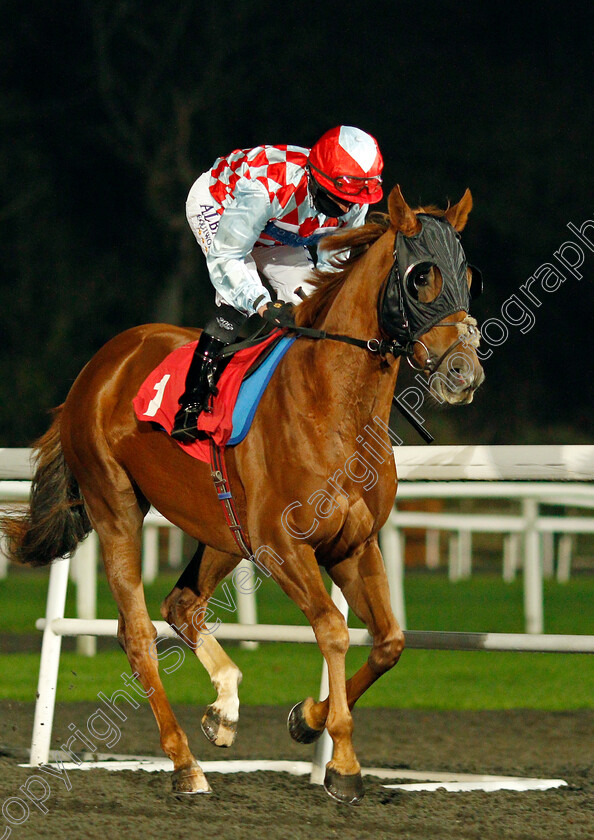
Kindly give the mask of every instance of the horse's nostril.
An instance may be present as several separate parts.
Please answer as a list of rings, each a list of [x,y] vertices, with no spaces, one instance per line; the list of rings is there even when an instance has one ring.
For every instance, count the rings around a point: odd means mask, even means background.
[[[455,394],[462,395],[473,390],[474,382],[473,370],[471,366],[461,363],[450,365],[448,372],[448,381],[449,389]]]

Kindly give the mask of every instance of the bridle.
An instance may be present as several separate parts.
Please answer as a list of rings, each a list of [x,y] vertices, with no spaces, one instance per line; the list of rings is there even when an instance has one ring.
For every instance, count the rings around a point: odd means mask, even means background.
[[[397,232],[392,252],[392,264],[378,294],[378,318],[380,329],[384,335],[393,336],[393,345],[398,355],[404,355],[412,369],[434,374],[448,356],[461,344],[478,347],[480,334],[475,321],[468,313],[470,301],[482,292],[482,276],[479,270],[468,264],[459,242],[459,235],[446,220],[420,213],[423,223],[420,234],[409,237]],[[434,358],[421,337],[435,327],[454,327],[458,328],[458,336],[439,357]],[[417,277],[432,268],[439,269],[443,283],[436,296],[430,301],[421,301],[418,295]],[[414,364],[415,345],[420,345],[427,355],[423,365]],[[466,313],[460,321],[443,320],[460,311]]]
[[[382,330],[381,308],[390,281],[394,280],[399,286],[399,312],[401,322],[396,330],[398,334],[396,338],[378,338],[362,339],[342,334],[331,333],[317,328],[299,326],[293,323],[277,323],[279,327],[297,335],[316,340],[326,340],[335,341],[358,347],[383,358],[391,355],[395,358],[404,357],[413,369],[432,375],[449,355],[461,344],[477,346],[480,334],[475,321],[467,314],[465,318],[457,322],[440,322],[431,325],[430,330],[434,327],[458,327],[459,334],[455,341],[436,359],[431,359],[431,354],[425,343],[419,338],[413,338],[404,308],[402,281],[397,263],[396,247],[393,252],[394,261],[382,285],[378,297],[378,303],[380,330]],[[245,340],[230,345],[220,352],[220,357],[227,357],[242,349],[260,343],[268,334],[265,330],[268,322],[264,322],[261,326]],[[425,351],[427,358],[424,365],[414,365],[415,345],[420,345]]]

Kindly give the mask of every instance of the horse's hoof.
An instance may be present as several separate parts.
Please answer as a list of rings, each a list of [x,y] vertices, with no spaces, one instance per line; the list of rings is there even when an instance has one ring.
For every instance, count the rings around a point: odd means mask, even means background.
[[[234,742],[237,730],[237,721],[232,721],[222,716],[212,705],[207,707],[201,722],[201,727],[204,734],[210,742],[219,747],[230,747]]]
[[[211,794],[212,790],[203,772],[197,763],[195,762],[172,773],[172,794],[182,797],[187,795],[204,794]]]
[[[294,741],[304,744],[309,744],[318,740],[324,730],[318,730],[311,727],[306,723],[303,708],[305,701],[302,701],[294,706],[291,710],[289,714],[287,723],[289,732]]]
[[[362,780],[361,773],[346,775],[341,774],[333,768],[327,765],[324,782],[324,787],[326,791],[332,798],[341,803],[355,805],[364,797],[364,790]]]

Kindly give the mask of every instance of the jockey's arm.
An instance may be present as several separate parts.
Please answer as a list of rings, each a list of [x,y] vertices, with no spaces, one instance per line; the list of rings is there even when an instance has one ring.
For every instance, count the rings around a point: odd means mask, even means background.
[[[347,224],[338,231],[332,231],[340,233],[349,228],[353,228],[361,226],[365,223],[366,216],[368,211],[368,205],[355,205],[349,212],[349,214],[345,217]],[[337,253],[323,247],[323,238],[318,246],[316,268],[320,270],[332,272],[338,270],[329,262]],[[341,252],[341,256],[348,256],[348,252]]]
[[[211,247],[206,256],[207,265],[212,283],[223,299],[236,308],[250,315],[255,312],[254,303],[258,300],[258,311],[264,308],[271,299],[269,292],[260,281],[255,270],[250,270],[246,264],[246,260],[272,214],[271,204],[267,191],[257,181],[246,181],[236,184],[234,200],[222,213],[218,228]]]

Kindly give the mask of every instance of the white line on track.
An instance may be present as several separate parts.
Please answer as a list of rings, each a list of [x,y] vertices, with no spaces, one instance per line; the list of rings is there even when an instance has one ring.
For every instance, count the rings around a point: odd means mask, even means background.
[[[399,781],[382,787],[407,791],[431,791],[442,790],[459,792],[480,790],[484,791],[513,790],[517,791],[544,790],[566,786],[566,781],[559,779],[543,779],[436,771],[423,771],[400,768],[362,768],[362,775]],[[304,761],[274,760],[220,760],[200,762],[200,766],[205,773],[274,772],[283,772],[295,775],[310,775],[312,763]],[[169,759],[146,756],[119,756],[108,759],[102,756],[100,760],[87,760],[79,764],[68,762],[61,764],[66,771],[101,769],[112,771],[126,770],[152,772],[171,772],[174,766]],[[19,765],[31,768],[32,764]],[[411,780],[401,784],[400,780]]]

